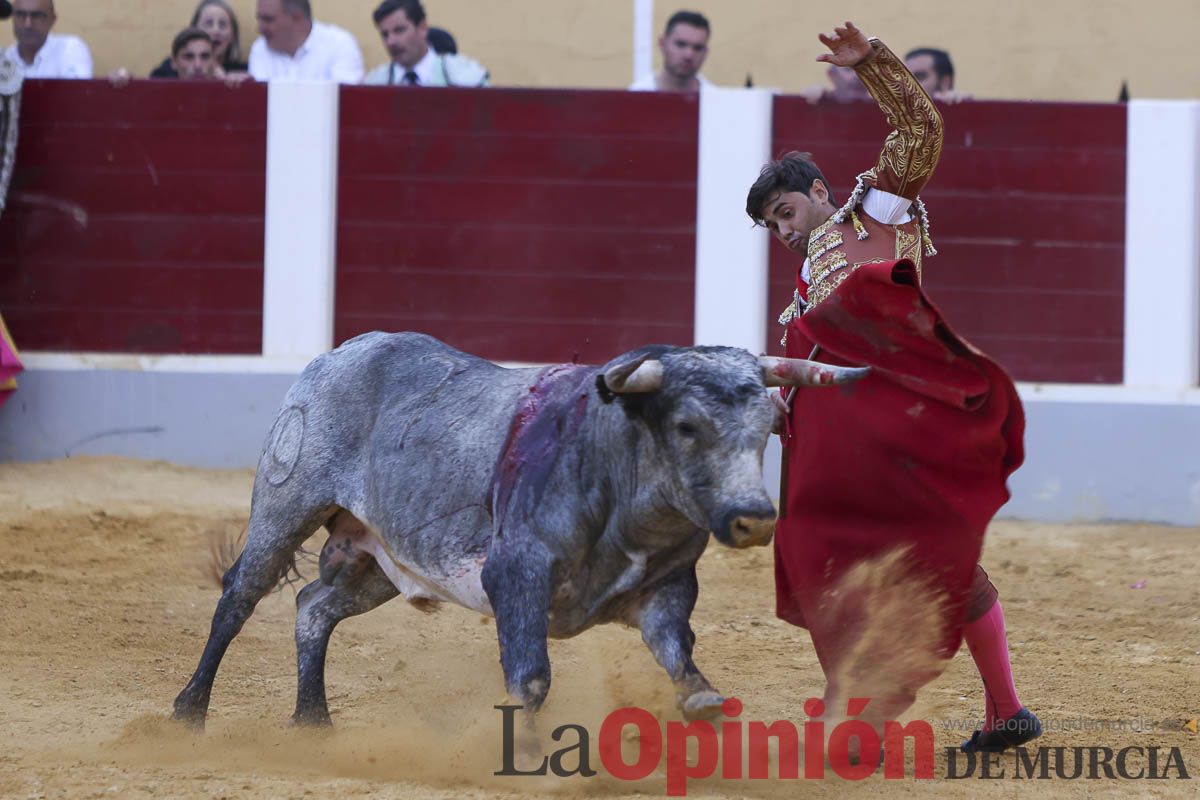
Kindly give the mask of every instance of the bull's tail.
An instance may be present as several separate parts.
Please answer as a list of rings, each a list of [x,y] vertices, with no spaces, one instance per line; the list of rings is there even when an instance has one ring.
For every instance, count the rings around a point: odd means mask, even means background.
[[[206,574],[216,587],[224,590],[226,578],[230,576],[230,572],[234,567],[244,547],[248,531],[248,524],[242,526],[240,533],[235,537],[226,530],[210,530],[209,535],[209,557]],[[297,555],[311,560],[315,555],[301,548],[292,554],[289,563],[278,583],[276,592],[286,585],[293,586],[297,583],[303,583],[307,581],[297,566]]]
[[[209,532],[209,557],[207,575],[217,588],[224,588],[224,577],[234,564],[245,543],[248,527],[244,524],[240,533],[235,537],[224,531],[214,529]]]

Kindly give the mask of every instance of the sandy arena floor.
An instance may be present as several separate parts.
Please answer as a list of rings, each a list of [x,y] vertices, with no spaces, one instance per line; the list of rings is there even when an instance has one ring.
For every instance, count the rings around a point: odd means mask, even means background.
[[[293,592],[287,588],[263,601],[221,665],[206,733],[196,736],[167,721],[172,699],[188,678],[202,648],[218,593],[206,576],[209,534],[237,534],[247,514],[252,474],[188,469],[115,459],[78,459],[0,468],[0,797],[371,797],[664,796],[662,772],[635,785],[604,777],[566,780],[492,777],[501,764],[499,704],[504,698],[492,624],[451,606],[429,616],[399,601],[341,625],[331,644],[328,676],[335,731],[321,735],[286,727],[294,703]],[[984,561],[1003,596],[1021,697],[1052,729],[1044,744],[1180,747],[1192,779],[1157,781],[883,781],[705,781],[691,784],[690,796],[759,797],[906,795],[964,796],[977,792],[1007,796],[1196,796],[1200,789],[1200,737],[1179,727],[1200,714],[1200,531],[1142,526],[1059,526],[1001,523],[990,536]],[[746,702],[743,719],[803,721],[802,702],[822,689],[821,675],[804,633],[773,618],[770,551],[732,552],[714,544],[701,562],[701,598],[692,622],[698,635],[697,660],[716,686]],[[546,710],[549,720],[583,723],[595,735],[605,712],[635,703],[675,720],[670,686],[633,631],[605,627],[551,647],[555,683]],[[912,716],[933,721],[939,750],[964,738],[941,721],[974,719],[982,710],[981,687],[965,650],[941,678],[924,691]],[[1149,721],[1156,730],[1078,730],[1087,719]]]

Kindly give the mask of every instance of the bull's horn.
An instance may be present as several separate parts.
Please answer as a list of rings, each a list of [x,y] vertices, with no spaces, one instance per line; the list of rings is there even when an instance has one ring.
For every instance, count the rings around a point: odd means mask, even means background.
[[[855,368],[835,366],[803,359],[783,358],[760,356],[765,386],[769,387],[792,386],[818,386],[847,383],[864,378],[870,371],[870,367]]]
[[[612,367],[604,373],[604,381],[607,388],[615,394],[632,394],[657,392],[661,388],[663,379],[663,364],[657,360],[648,359],[643,361],[632,361]]]

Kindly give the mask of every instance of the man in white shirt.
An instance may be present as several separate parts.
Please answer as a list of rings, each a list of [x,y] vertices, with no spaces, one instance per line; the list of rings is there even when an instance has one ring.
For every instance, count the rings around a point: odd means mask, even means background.
[[[391,60],[367,73],[365,84],[436,87],[456,86],[463,87],[481,87],[489,85],[489,72],[476,61],[454,53],[440,54],[428,45],[428,25],[424,8],[420,0],[384,0],[372,15]]]
[[[15,43],[6,51],[10,57],[21,62],[26,78],[60,78],[89,79],[93,77],[93,64],[90,52],[83,40],[75,36],[54,34],[50,32],[57,20],[53,0],[14,0],[13,24]]]
[[[254,79],[261,81],[330,81],[355,84],[361,82],[364,70],[361,52],[354,37],[343,29],[313,20],[310,0],[257,0],[256,16],[260,37],[253,43],[249,58],[249,72]]]
[[[663,68],[658,74],[647,74],[637,79],[629,88],[636,91],[669,91],[690,92],[713,86],[699,73],[708,53],[710,27],[707,18],[696,12],[678,11],[669,19],[664,33],[658,41],[663,61]]]

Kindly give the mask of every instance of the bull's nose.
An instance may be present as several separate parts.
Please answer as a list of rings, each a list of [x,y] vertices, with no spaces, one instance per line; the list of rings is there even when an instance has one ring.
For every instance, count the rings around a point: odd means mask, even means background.
[[[771,541],[775,531],[776,520],[774,516],[742,515],[733,519],[730,526],[730,537],[732,545],[739,548],[768,545]]]
[[[775,534],[775,513],[751,513],[740,513],[731,519],[726,544],[735,547],[759,547],[769,544]]]
[[[724,545],[739,548],[767,545],[773,539],[776,517],[775,508],[765,496],[760,500],[754,500],[727,506],[722,514],[715,520],[712,530],[717,539]]]

